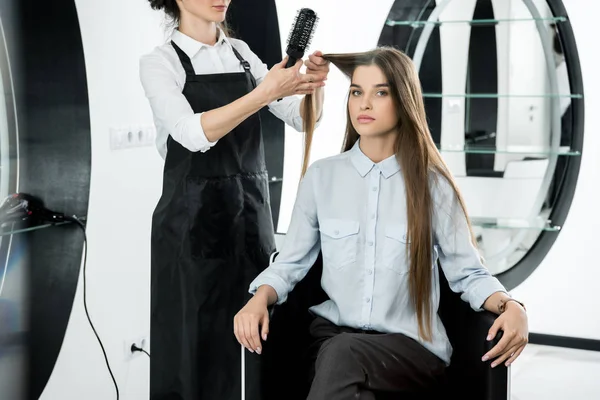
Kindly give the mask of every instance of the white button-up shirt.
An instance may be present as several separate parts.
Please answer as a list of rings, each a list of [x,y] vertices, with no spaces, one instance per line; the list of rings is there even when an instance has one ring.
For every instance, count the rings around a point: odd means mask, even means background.
[[[167,141],[169,134],[187,150],[205,152],[217,143],[208,141],[201,124],[201,113],[195,113],[182,93],[186,80],[186,74],[179,58],[170,42],[156,48],[150,53],[141,57],[139,66],[141,82],[151,107],[157,132],[156,143],[160,155],[165,159],[167,150]],[[267,66],[253,53],[245,42],[225,36],[219,28],[219,40],[212,46],[196,41],[175,29],[170,39],[180,47],[183,52],[189,56],[196,74],[232,73],[244,71],[243,67],[231,49],[232,45],[249,64],[258,86],[268,72]],[[300,115],[301,97],[292,96],[269,104],[270,112],[298,131],[302,132],[302,119]]]
[[[472,244],[466,219],[450,184],[441,176],[430,183],[433,202],[433,216],[432,227],[434,235],[431,301],[433,307],[432,342],[426,342],[419,338],[417,317],[409,295],[409,261],[407,245],[407,213],[403,175],[395,156],[376,164],[363,154],[358,142],[351,150],[335,156],[317,161],[310,167],[300,185],[289,228],[282,247],[275,261],[252,282],[249,289],[252,294],[262,285],[270,285],[278,294],[278,304],[286,301],[288,293],[306,276],[321,250],[323,257],[323,273],[321,283],[330,300],[311,308],[312,312],[340,326],[391,333],[402,333],[418,341],[448,364],[452,349],[443,325],[437,313],[440,298],[438,259],[452,290],[462,294],[463,300],[468,302],[474,310],[480,311],[486,299],[496,291],[507,292],[499,281],[482,265],[478,251]]]

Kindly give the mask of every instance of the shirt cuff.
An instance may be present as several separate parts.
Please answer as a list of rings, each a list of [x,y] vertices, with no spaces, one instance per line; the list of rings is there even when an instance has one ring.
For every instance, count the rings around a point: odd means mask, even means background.
[[[484,310],[483,306],[486,300],[492,295],[497,292],[502,292],[508,295],[508,293],[502,284],[495,278],[490,276],[490,277],[482,280],[475,285],[475,287],[470,290],[470,294],[468,296],[468,300],[472,309],[479,312]]]
[[[259,287],[265,285],[271,286],[277,294],[277,300],[276,304],[280,305],[287,300],[288,292],[285,282],[279,277],[275,275],[263,275],[264,273],[260,275],[250,284],[249,293],[255,295]]]
[[[303,132],[303,119],[301,113],[301,108],[302,100],[298,101],[297,102],[297,108],[292,119],[292,124],[294,128],[297,132]]]
[[[198,113],[194,115],[194,118],[190,118],[191,124],[188,128],[190,133],[190,140],[195,148],[199,151],[203,153],[211,149],[219,141],[210,142],[207,138],[203,129],[201,121],[202,115],[205,113]]]

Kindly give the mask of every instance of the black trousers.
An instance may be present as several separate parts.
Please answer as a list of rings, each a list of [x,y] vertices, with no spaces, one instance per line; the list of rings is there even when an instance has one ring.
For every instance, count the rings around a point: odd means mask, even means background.
[[[313,378],[308,400],[373,400],[383,398],[399,398],[393,394],[417,395],[421,398],[435,396],[443,385],[446,366],[444,362],[416,341],[402,334],[386,334],[370,331],[365,331],[344,327],[340,327],[321,317],[316,317],[309,329],[314,341],[310,353],[314,362],[311,374]]]

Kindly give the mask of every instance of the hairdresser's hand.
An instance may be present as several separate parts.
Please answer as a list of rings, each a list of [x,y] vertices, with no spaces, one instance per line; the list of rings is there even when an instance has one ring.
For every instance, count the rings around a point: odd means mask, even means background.
[[[308,59],[303,63],[305,64],[307,73],[318,76],[323,80],[326,80],[330,69],[329,66],[330,62],[324,59],[322,51],[316,51],[308,57]]]
[[[309,73],[304,74],[300,73],[300,69],[303,65],[302,60],[298,60],[294,66],[286,69],[285,67],[288,57],[281,62],[273,66],[264,79],[256,89],[265,101],[266,99],[267,104],[284,97],[295,95],[312,94],[316,88],[324,86],[323,80],[318,75]]]
[[[255,295],[238,313],[234,318],[234,332],[238,342],[251,352],[255,352],[261,354],[262,350],[261,345],[261,338],[266,341],[269,330],[269,316],[267,306],[267,300],[261,296]],[[259,327],[261,335],[259,337]]]
[[[488,333],[487,340],[492,340],[496,335],[499,329],[503,331],[503,335],[500,341],[487,353],[482,358],[483,361],[496,359],[491,364],[492,369],[504,361],[507,367],[513,363],[523,350],[528,342],[528,319],[525,311],[522,306],[515,302],[507,302],[506,309],[495,321]]]

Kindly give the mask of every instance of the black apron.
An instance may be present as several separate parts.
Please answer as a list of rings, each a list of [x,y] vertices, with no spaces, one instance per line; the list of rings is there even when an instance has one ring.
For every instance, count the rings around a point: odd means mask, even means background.
[[[260,118],[258,112],[247,119],[206,152],[191,152],[169,137],[164,170],[163,191],[152,220],[151,289],[151,341],[150,396],[152,400],[239,400],[241,396],[241,348],[233,333],[233,318],[250,297],[248,290],[250,282],[268,265],[270,254],[275,251],[274,235]],[[195,75],[190,58],[172,42],[187,74],[184,95],[196,113],[211,110],[228,104],[247,94],[257,86],[248,64],[234,48],[233,50],[246,72],[221,74]],[[261,400],[261,360],[259,356],[246,352],[246,399]]]

